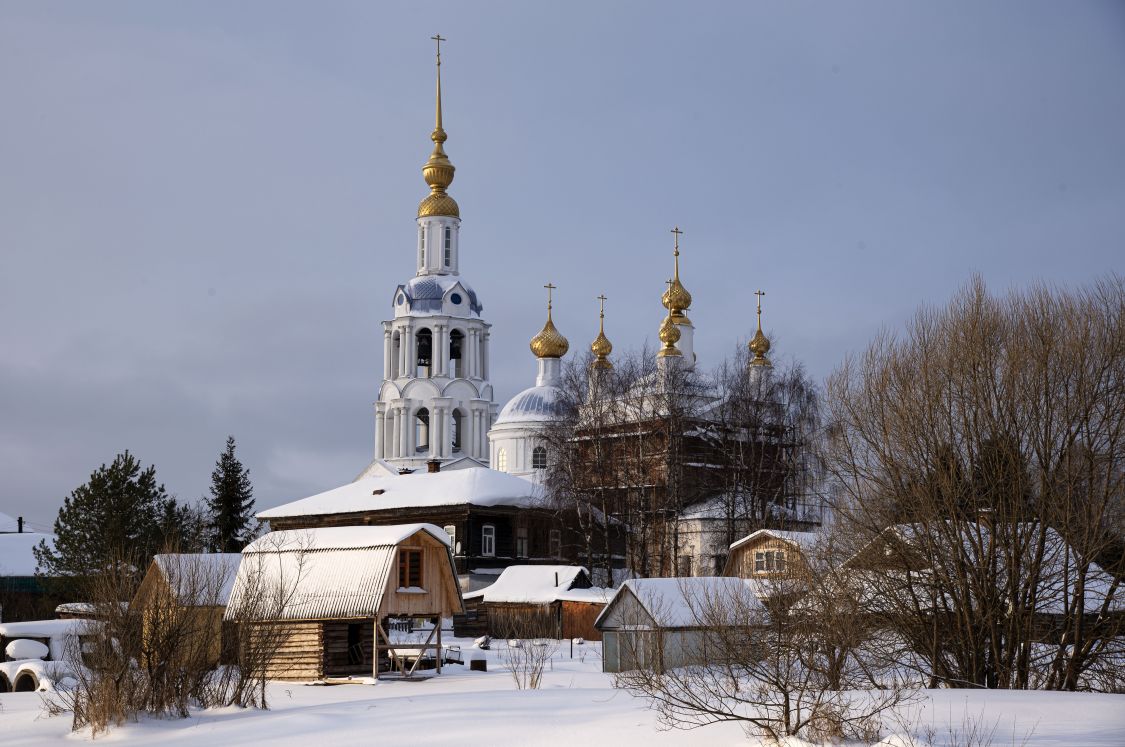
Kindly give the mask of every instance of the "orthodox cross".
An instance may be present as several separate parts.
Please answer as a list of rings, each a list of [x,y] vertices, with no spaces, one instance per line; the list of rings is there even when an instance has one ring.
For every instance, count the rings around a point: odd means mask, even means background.
[[[608,298],[603,294],[598,296],[597,299],[600,303],[600,317],[604,318],[604,308],[605,302]]]
[[[550,282],[542,287],[546,288],[548,291],[548,310],[550,310],[552,306],[552,291],[558,287],[555,286]]]
[[[754,294],[757,298],[757,313],[760,329],[761,303],[761,299],[765,294],[765,292],[759,289]]]
[[[441,63],[440,58],[440,45],[442,41],[447,41],[447,39],[442,37],[438,34],[430,38],[436,42],[437,52],[437,64],[439,67]]]
[[[678,242],[679,238],[684,232],[676,226],[671,231],[675,236],[675,251],[678,256]]]

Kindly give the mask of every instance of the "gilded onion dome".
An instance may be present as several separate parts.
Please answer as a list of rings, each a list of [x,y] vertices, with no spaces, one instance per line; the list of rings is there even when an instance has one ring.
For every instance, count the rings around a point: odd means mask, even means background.
[[[670,310],[668,315],[665,318],[659,330],[659,339],[664,343],[664,347],[658,352],[658,357],[678,357],[682,356],[680,350],[675,347],[675,343],[679,341],[681,334],[674,319]]]
[[[556,328],[552,320],[552,303],[550,297],[550,291],[556,287],[548,283],[547,287],[549,292],[548,309],[548,317],[542,329],[530,342],[530,349],[537,358],[562,358],[569,349],[569,342]]]
[[[766,294],[760,290],[755,293],[757,297],[757,329],[755,334],[748,345],[749,349],[754,355],[753,359],[749,362],[751,366],[771,366],[772,364],[766,355],[769,351],[771,347],[770,340],[764,335],[761,325],[761,297]]]
[[[692,297],[680,281],[679,270],[679,256],[678,239],[682,232],[676,227],[672,231],[675,235],[674,262],[674,277],[662,297],[662,305],[671,312],[672,320],[677,324],[691,323],[683,312],[690,308]]]
[[[422,170],[425,181],[430,186],[431,192],[419,205],[418,218],[430,216],[448,216],[459,217],[459,207],[456,202],[446,191],[453,181],[455,168],[443,150],[443,143],[448,139],[442,125],[442,110],[440,68],[441,64],[440,51],[440,42],[444,40],[439,36],[434,39],[438,42],[437,65],[436,110],[435,127],[430,138],[436,145]]]
[[[599,332],[597,336],[590,346],[591,351],[594,355],[595,359],[592,364],[593,368],[612,369],[612,362],[608,360],[608,356],[612,352],[613,346],[604,333],[604,302],[606,299],[603,294],[599,299],[601,303],[601,307],[599,323]]]

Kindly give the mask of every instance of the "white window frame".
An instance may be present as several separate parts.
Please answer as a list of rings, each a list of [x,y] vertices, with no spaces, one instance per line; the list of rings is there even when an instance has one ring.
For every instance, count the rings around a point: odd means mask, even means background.
[[[453,553],[455,555],[459,554],[460,548],[457,542],[456,537],[457,530],[456,525],[445,525],[443,528],[450,537],[450,546]]]
[[[496,469],[501,472],[507,472],[508,464],[506,448],[500,447],[497,452],[497,462]]]
[[[496,557],[496,528],[494,524],[483,524],[481,534],[481,555],[485,557]]]

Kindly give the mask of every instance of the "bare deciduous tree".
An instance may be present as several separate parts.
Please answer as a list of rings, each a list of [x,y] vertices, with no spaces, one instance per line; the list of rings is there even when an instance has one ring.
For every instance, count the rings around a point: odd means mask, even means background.
[[[867,612],[898,639],[932,685],[1083,689],[1110,655],[1121,626],[1122,509],[1125,486],[1125,284],[1115,276],[1075,292],[1039,287],[997,299],[976,279],[945,308],[920,310],[901,337],[883,334],[861,355],[847,360],[828,380],[827,401],[832,431],[825,462],[839,492],[834,505],[838,535],[849,538],[857,554],[848,564],[862,580]]]

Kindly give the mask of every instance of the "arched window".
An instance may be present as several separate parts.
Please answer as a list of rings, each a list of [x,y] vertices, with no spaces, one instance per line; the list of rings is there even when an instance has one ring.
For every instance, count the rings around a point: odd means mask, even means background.
[[[463,376],[462,355],[464,336],[460,330],[455,329],[450,332],[450,349],[449,353],[450,361],[450,376],[454,378],[460,378]]]
[[[452,452],[460,452],[462,448],[463,414],[460,410],[454,410],[452,414]]]
[[[446,267],[449,267],[451,263],[451,227],[446,226],[444,230],[444,263]]]
[[[426,328],[421,328],[416,335],[416,348],[417,352],[416,369],[415,375],[424,378],[429,378],[432,370],[432,334],[430,330]]]
[[[490,524],[486,524],[482,526],[481,545],[481,555],[491,557],[496,555],[496,530],[494,525]]]
[[[430,417],[427,408],[422,408],[417,411],[415,418],[415,452],[427,452],[429,448]]]
[[[507,472],[507,467],[508,465],[506,449],[500,448],[497,452],[497,459],[496,470],[503,472]]]
[[[547,469],[547,449],[542,446],[538,446],[533,449],[532,456],[532,465],[533,469]]]

